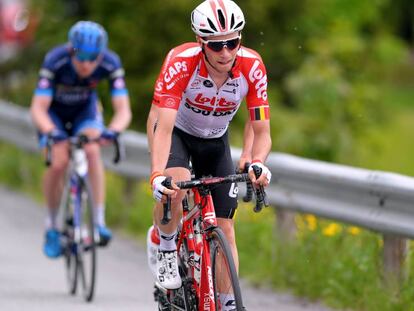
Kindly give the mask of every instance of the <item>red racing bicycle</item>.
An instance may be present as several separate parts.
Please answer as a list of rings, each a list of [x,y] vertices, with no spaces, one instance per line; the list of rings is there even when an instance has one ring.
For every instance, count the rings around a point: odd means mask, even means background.
[[[157,302],[159,311],[173,311],[177,310],[192,311],[218,311],[223,310],[220,301],[220,295],[233,295],[235,304],[234,310],[241,311],[245,310],[242,299],[237,272],[230,247],[222,230],[218,227],[211,193],[211,189],[219,184],[243,182],[251,183],[247,173],[230,175],[225,177],[209,177],[176,183],[180,189],[189,189],[183,201],[183,217],[177,236],[177,246],[180,275],[182,279],[182,287],[175,290],[167,290],[156,282],[154,296]],[[263,205],[267,205],[265,191],[261,188],[256,190],[256,202],[255,211],[260,211]],[[168,223],[171,218],[170,201],[164,207],[163,224]],[[166,183],[167,188],[171,180]],[[194,201],[190,205],[189,201]]]

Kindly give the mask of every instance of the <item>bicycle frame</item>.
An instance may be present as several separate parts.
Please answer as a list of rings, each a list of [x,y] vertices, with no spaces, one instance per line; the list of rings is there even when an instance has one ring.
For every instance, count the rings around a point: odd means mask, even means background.
[[[62,196],[63,198],[67,197],[71,201],[72,211],[64,211],[67,213],[73,212],[74,241],[79,244],[82,237],[81,226],[82,222],[81,215],[82,215],[81,208],[81,183],[86,183],[86,179],[88,178],[88,164],[85,151],[81,146],[77,144],[77,137],[71,137],[69,140],[69,151],[70,159],[66,177],[65,187]],[[62,200],[61,204],[65,206],[65,200]],[[60,206],[59,209],[64,209],[64,206]],[[94,237],[94,241],[96,241],[96,237]]]
[[[198,301],[198,311],[217,311],[220,307],[217,303],[218,296],[215,269],[215,263],[217,252],[216,245],[213,246],[212,241],[217,241],[222,249],[222,255],[228,263],[229,280],[234,291],[235,302],[237,303],[237,310],[244,310],[241,293],[237,279],[237,272],[233,262],[232,253],[224,234],[218,226],[212,196],[210,191],[212,186],[229,183],[250,181],[247,172],[223,177],[204,177],[200,179],[193,179],[188,181],[176,182],[176,186],[182,190],[188,188],[193,195],[194,204],[190,208],[188,202],[188,194],[184,197],[182,224],[179,229],[177,240],[177,248],[178,256],[181,260],[180,271],[184,274],[183,286],[176,290],[166,290],[161,285],[156,283],[155,299],[161,303],[159,310],[178,310],[195,310],[194,299]],[[167,197],[161,221],[162,224],[167,224],[171,219],[171,198]],[[265,194],[262,186],[256,192],[256,202],[257,212],[265,203]],[[171,188],[171,177],[163,182],[164,187]],[[180,306],[183,302],[185,309]],[[256,176],[261,175],[255,171]],[[179,305],[174,302],[179,300]]]
[[[196,257],[188,261],[193,263],[191,268],[191,272],[193,276],[193,283],[199,302],[199,311],[205,310],[213,311],[217,310],[214,299],[214,293],[210,253],[210,247],[207,241],[208,237],[208,233],[212,228],[217,227],[217,222],[212,197],[208,190],[202,196],[197,188],[191,188],[194,195],[194,204],[192,208],[184,211],[182,228],[178,239],[177,248],[179,251],[185,238],[187,242],[188,252],[194,256],[200,254],[201,266],[197,267]],[[201,219],[201,228],[195,228]],[[197,241],[197,235],[201,235],[202,241]],[[199,281],[197,276],[200,273]],[[195,271],[199,269],[201,271]]]
[[[80,189],[81,191],[81,184],[86,182],[87,177],[88,179],[88,164],[85,152],[83,149],[75,146],[71,148],[70,152],[71,154],[71,159],[70,164],[68,170],[68,181],[69,193],[73,211],[74,240],[77,245],[81,242],[82,236],[81,226],[82,222],[82,206],[81,201],[82,199]],[[98,235],[94,231],[93,237],[93,241],[98,242]],[[93,203],[95,201],[91,198]]]
[[[82,237],[81,226],[82,222],[81,215],[81,194],[79,190],[81,189],[81,184],[86,184],[88,179],[88,163],[85,150],[83,148],[84,145],[88,143],[99,142],[101,137],[93,138],[89,138],[84,135],[67,137],[69,144],[69,156],[70,160],[67,172],[65,187],[62,196],[63,198],[70,196],[73,206],[73,213],[74,239],[76,243],[80,242]],[[113,163],[117,164],[121,159],[123,151],[119,141],[118,141],[117,137],[113,142],[115,146],[115,154],[113,159]],[[51,161],[51,147],[55,142],[49,139],[47,147],[46,164],[49,165]],[[97,234],[95,231],[94,234],[93,240],[99,243]],[[94,207],[94,198],[89,198],[91,199]],[[63,208],[61,205],[59,209]]]

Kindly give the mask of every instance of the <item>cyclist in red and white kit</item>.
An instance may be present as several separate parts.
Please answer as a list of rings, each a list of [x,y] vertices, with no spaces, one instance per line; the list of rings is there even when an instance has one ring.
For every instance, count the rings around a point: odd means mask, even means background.
[[[178,271],[175,238],[182,211],[181,204],[184,194],[173,184],[173,190],[165,188],[162,183],[168,175],[174,181],[190,180],[189,161],[197,178],[207,175],[222,176],[234,173],[228,138],[228,126],[245,98],[250,117],[249,124],[254,134],[251,149],[252,165],[257,165],[263,170],[261,175],[257,180],[250,167],[249,173],[254,184],[268,186],[272,175],[264,163],[271,148],[266,69],[258,53],[241,45],[241,32],[245,25],[244,15],[236,3],[229,0],[206,0],[194,9],[191,16],[192,28],[196,35],[197,42],[183,44],[172,49],[167,55],[156,83],[152,108],[148,120],[148,132],[151,149],[151,182],[154,198],[158,201],[154,213],[154,222],[159,229],[160,242],[157,259],[157,281],[167,289],[180,288],[181,281]],[[233,218],[237,205],[237,184],[220,186],[212,191],[218,224],[223,230],[232,249],[236,265],[238,261]],[[165,195],[172,195],[172,221],[166,225],[161,225],[162,211],[162,200]],[[222,305],[229,305],[229,311],[232,297],[223,296]],[[152,134],[155,118],[157,122],[156,130]]]

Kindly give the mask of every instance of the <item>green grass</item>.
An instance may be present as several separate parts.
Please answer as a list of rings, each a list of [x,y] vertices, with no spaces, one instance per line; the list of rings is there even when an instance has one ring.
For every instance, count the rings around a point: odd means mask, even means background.
[[[298,238],[290,244],[280,241],[275,234],[274,225],[276,221],[273,211],[268,210],[261,214],[253,214],[250,208],[243,208],[238,211],[237,232],[237,238],[240,255],[241,269],[241,274],[257,284],[269,286],[288,291],[298,296],[320,301],[334,308],[345,309],[375,311],[385,311],[414,310],[412,301],[414,286],[411,281],[412,273],[403,284],[398,294],[384,286],[382,280],[382,242],[381,235],[354,227],[315,218],[309,215],[297,215],[296,219],[298,224]],[[406,258],[410,261],[412,253]]]

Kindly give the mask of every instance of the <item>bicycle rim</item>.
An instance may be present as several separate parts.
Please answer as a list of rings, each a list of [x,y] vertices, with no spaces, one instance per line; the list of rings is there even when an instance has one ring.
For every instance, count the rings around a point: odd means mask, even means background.
[[[82,182],[81,200],[82,208],[81,234],[81,238],[78,247],[78,252],[79,266],[78,271],[83,291],[83,295],[86,301],[92,301],[95,287],[96,269],[96,253],[95,232],[93,214],[93,204],[91,188],[88,182]]]
[[[77,290],[78,268],[78,259],[76,253],[76,247],[75,245],[72,239],[72,241],[68,241],[68,244],[64,252],[65,260],[66,276],[70,294],[75,295]]]
[[[232,305],[235,309],[233,310],[241,311],[245,310],[243,306],[242,297],[236,268],[234,264],[233,257],[228,243],[221,229],[216,227],[211,233],[209,242],[210,244],[211,259],[213,283],[215,296],[215,301],[218,311],[223,310],[220,300],[220,295],[230,295],[234,301]]]
[[[71,208],[71,199],[69,195],[68,188],[63,194],[62,200],[64,208],[63,221],[63,228],[62,232],[63,238],[63,251],[66,276],[69,291],[72,295],[76,294],[77,288],[77,275],[78,263],[76,250],[76,246],[74,240],[73,216]]]

